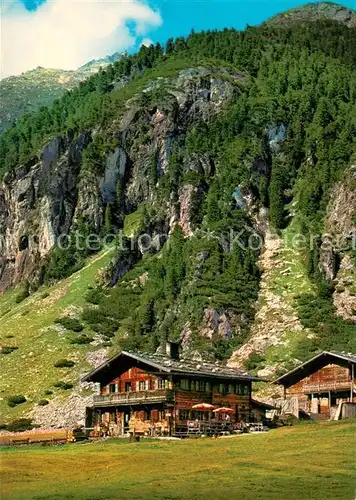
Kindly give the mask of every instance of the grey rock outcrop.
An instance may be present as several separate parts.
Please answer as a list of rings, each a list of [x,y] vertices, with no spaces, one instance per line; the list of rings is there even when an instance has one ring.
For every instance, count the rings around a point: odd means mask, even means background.
[[[53,246],[57,237],[68,232],[71,225],[77,202],[78,193],[77,182],[82,151],[91,139],[87,134],[82,134],[75,141],[68,136],[55,137],[44,147],[39,157],[34,159],[15,170],[6,174],[3,181],[0,185],[0,227],[2,264],[0,272],[0,291],[15,283],[34,276],[38,269],[38,264],[48,253]]]
[[[233,84],[222,76],[226,70],[209,70],[201,67],[179,72],[177,79],[159,79],[150,85],[156,88],[164,87],[165,97],[155,106],[141,104],[139,94],[126,103],[127,110],[119,121],[111,126],[112,137],[118,141],[120,146],[106,152],[103,171],[83,167],[82,154],[99,130],[85,131],[76,138],[71,134],[54,137],[46,144],[39,155],[6,175],[0,185],[0,291],[26,279],[32,279],[38,276],[41,264],[54,246],[58,237],[67,234],[80,221],[85,221],[94,232],[99,232],[103,226],[105,206],[116,202],[118,180],[123,179],[125,186],[121,209],[123,214],[133,212],[139,204],[145,201],[154,201],[154,185],[150,179],[150,168],[155,157],[157,178],[168,169],[170,157],[175,148],[181,147],[190,124],[199,119],[207,119],[230,100],[235,90]],[[185,232],[189,233],[189,192],[182,195],[180,208],[177,213]],[[208,159],[202,159],[199,168],[206,169],[212,168]],[[237,80],[244,79],[243,75],[232,75]]]

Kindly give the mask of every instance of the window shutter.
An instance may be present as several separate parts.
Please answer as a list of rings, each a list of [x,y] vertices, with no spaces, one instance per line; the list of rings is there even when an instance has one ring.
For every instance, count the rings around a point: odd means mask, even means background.
[[[145,383],[145,389],[148,390],[149,390],[149,380],[146,380]]]
[[[136,391],[139,391],[140,389],[139,385],[139,381],[136,381]]]

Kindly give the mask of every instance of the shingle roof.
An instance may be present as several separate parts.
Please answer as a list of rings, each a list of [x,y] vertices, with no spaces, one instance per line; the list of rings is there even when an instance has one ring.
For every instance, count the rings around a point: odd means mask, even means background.
[[[289,379],[294,375],[296,375],[298,371],[302,371],[304,367],[306,367],[314,362],[320,358],[325,357],[325,359],[330,358],[336,358],[356,365],[356,355],[350,353],[326,351],[323,351],[312,358],[301,364],[296,367],[278,378],[273,382],[278,384],[282,384]]]
[[[162,370],[172,373],[195,374],[210,375],[237,378],[236,377],[249,379],[253,379],[257,378],[244,371],[228,367],[218,362],[214,363],[203,361],[195,361],[190,359],[184,358],[177,360],[170,358],[170,357],[158,354],[145,354],[128,351],[123,351],[123,353],[130,356],[147,363],[154,363]]]
[[[142,363],[153,367],[165,373],[198,376],[196,375],[220,378],[225,378],[249,380],[262,380],[244,371],[228,367],[218,362],[214,363],[203,361],[197,361],[190,359],[182,358],[178,360],[159,354],[152,354],[129,351],[123,351],[113,357],[93,371],[85,376],[83,380],[88,381],[92,380],[100,371],[104,370],[114,363],[120,362],[120,358],[126,357],[131,358]]]

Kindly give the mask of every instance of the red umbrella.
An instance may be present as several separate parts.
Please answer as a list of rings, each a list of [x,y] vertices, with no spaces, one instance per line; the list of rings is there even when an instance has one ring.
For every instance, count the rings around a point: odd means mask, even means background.
[[[235,414],[235,410],[231,409],[233,408],[223,407],[221,407],[214,410],[212,411],[215,413],[219,414],[226,413]]]
[[[214,409],[215,407],[214,405],[206,403],[200,403],[195,405],[194,406],[193,404],[192,409],[200,410],[204,410],[209,411]]]

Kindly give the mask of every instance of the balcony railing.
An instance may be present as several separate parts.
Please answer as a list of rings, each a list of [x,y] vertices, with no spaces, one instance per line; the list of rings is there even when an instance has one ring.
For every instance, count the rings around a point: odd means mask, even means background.
[[[350,386],[351,382],[344,381],[340,382],[336,381],[325,381],[318,383],[305,383],[302,387],[302,391],[305,393],[313,393],[333,391],[342,390],[350,390]]]
[[[152,390],[132,392],[116,393],[112,393],[104,395],[100,395],[94,396],[94,406],[113,405],[128,404],[132,405],[133,404],[150,403],[159,402],[163,401],[170,400],[172,396],[172,392],[166,389],[160,390]]]

